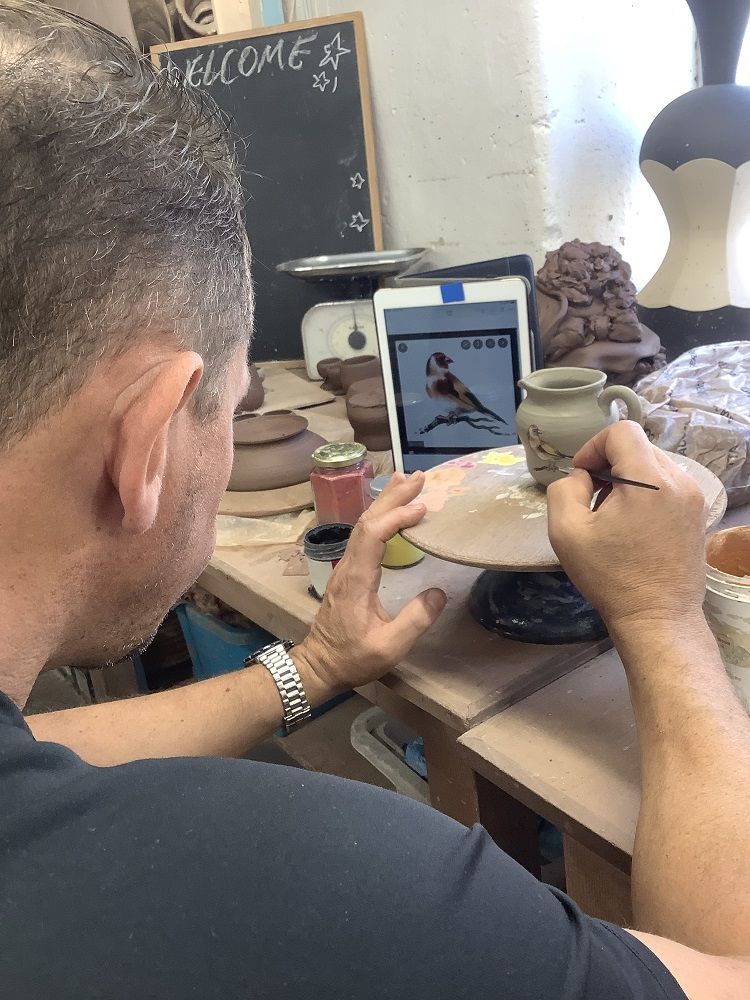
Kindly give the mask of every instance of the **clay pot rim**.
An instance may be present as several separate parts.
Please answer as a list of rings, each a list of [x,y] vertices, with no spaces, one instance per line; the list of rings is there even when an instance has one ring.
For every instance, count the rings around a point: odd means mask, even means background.
[[[368,409],[386,409],[386,401],[373,390],[367,390],[360,393],[352,394],[347,398],[347,407],[360,407]]]
[[[234,418],[233,424],[242,422],[247,429],[251,420],[263,420],[270,417],[294,417],[294,427],[290,426],[285,430],[273,432],[269,427],[265,434],[260,430],[261,437],[252,441],[241,441],[234,438],[234,446],[249,448],[279,443],[294,438],[309,428],[309,423],[306,418],[289,409],[280,409],[259,413],[253,412],[241,414]]]
[[[380,361],[379,356],[369,354],[367,355],[359,355],[341,360],[342,366],[347,365],[350,367],[357,363],[363,362]]]
[[[526,390],[530,388],[535,392],[544,393],[577,392],[583,389],[589,389],[605,385],[607,378],[606,373],[598,369],[569,366],[551,366],[530,373],[519,380],[519,385]],[[566,374],[570,377],[575,377],[580,380],[580,384],[576,385],[560,386],[551,385],[545,386],[537,381],[536,376],[560,374],[564,379]],[[596,377],[584,381],[587,372]]]

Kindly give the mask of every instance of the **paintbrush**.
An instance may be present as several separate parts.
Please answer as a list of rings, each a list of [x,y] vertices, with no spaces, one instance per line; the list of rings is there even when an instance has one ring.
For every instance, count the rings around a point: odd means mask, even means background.
[[[657,491],[661,488],[656,485],[633,480],[617,476],[611,473],[601,472],[590,473],[591,477],[600,481],[608,483],[628,485]],[[565,474],[570,474],[574,469],[573,465],[572,466],[557,467],[557,470]]]

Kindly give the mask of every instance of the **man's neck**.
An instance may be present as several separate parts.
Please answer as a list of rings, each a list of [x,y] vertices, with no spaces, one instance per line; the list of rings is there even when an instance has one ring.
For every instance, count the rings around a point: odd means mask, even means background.
[[[33,471],[24,476],[24,466],[4,456],[0,464],[0,508],[3,512],[0,528],[0,655],[0,689],[19,706],[23,707],[38,675],[55,656],[60,647],[64,621],[69,607],[77,597],[74,586],[63,587],[62,581],[73,578],[63,565],[59,545],[60,527],[44,501],[44,490],[33,479]],[[65,602],[65,589],[71,590],[71,601]],[[34,496],[41,498],[33,503],[22,499]]]
[[[0,625],[0,690],[13,700],[20,708],[24,706],[37,677],[52,656],[55,643],[52,633],[45,634],[45,601],[36,602],[31,591],[24,592],[23,579],[26,574],[14,578],[5,566],[3,574],[8,583],[0,585],[0,601],[3,610]]]

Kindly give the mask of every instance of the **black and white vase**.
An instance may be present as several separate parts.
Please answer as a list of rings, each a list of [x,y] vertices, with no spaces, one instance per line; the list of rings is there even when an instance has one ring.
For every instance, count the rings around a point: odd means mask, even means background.
[[[750,0],[687,0],[696,24],[700,46],[703,85],[683,95],[664,108],[647,131],[640,152],[640,168],[659,199],[670,226],[670,245],[659,270],[638,295],[638,319],[658,334],[670,360],[698,345],[748,338],[750,331],[750,88],[734,83],[738,61],[750,11]]]

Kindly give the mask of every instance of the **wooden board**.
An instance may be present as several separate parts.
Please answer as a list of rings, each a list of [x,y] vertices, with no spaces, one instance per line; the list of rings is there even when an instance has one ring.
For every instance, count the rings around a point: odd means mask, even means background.
[[[310,481],[298,485],[272,490],[248,492],[226,491],[220,504],[219,514],[243,517],[261,517],[300,511],[313,506],[313,496]]]
[[[560,565],[548,540],[546,494],[534,481],[528,471],[522,445],[484,451],[448,462],[427,472],[424,490],[419,499],[427,503],[428,511],[422,522],[403,532],[404,537],[423,550],[448,561],[481,568],[524,572],[560,570]],[[669,455],[678,465],[693,476],[703,490],[709,509],[708,526],[715,524],[726,511],[726,492],[717,477],[698,463],[682,456]]]
[[[380,597],[391,615],[422,590],[435,586],[445,590],[450,601],[443,615],[406,657],[382,682],[397,694],[460,733],[518,701],[607,649],[608,641],[557,646],[517,643],[485,630],[470,615],[466,601],[478,571],[428,557],[420,564],[403,570],[383,570]],[[273,634],[298,641],[304,637],[320,606],[308,593],[309,577],[285,577],[286,559],[295,547],[218,550],[199,582],[208,590]]]
[[[321,389],[319,384],[310,381],[281,366],[274,366],[264,370],[264,381],[265,397],[264,402],[257,412],[262,413],[280,409],[297,410],[329,403],[335,399],[334,395]]]
[[[624,670],[616,651],[609,651],[522,701],[501,714],[464,734],[458,742],[469,751],[471,764],[477,772],[605,858],[626,871],[632,854],[640,798],[640,768],[636,728]]]
[[[151,50],[155,63],[176,66],[184,75],[188,87],[205,92],[221,107],[236,138],[242,184],[245,192],[247,226],[254,257],[255,314],[253,353],[255,360],[300,357],[302,316],[313,304],[333,299],[329,282],[307,282],[276,271],[278,263],[312,255],[380,250],[382,241],[366,47],[362,13],[353,13],[155,46]]]

